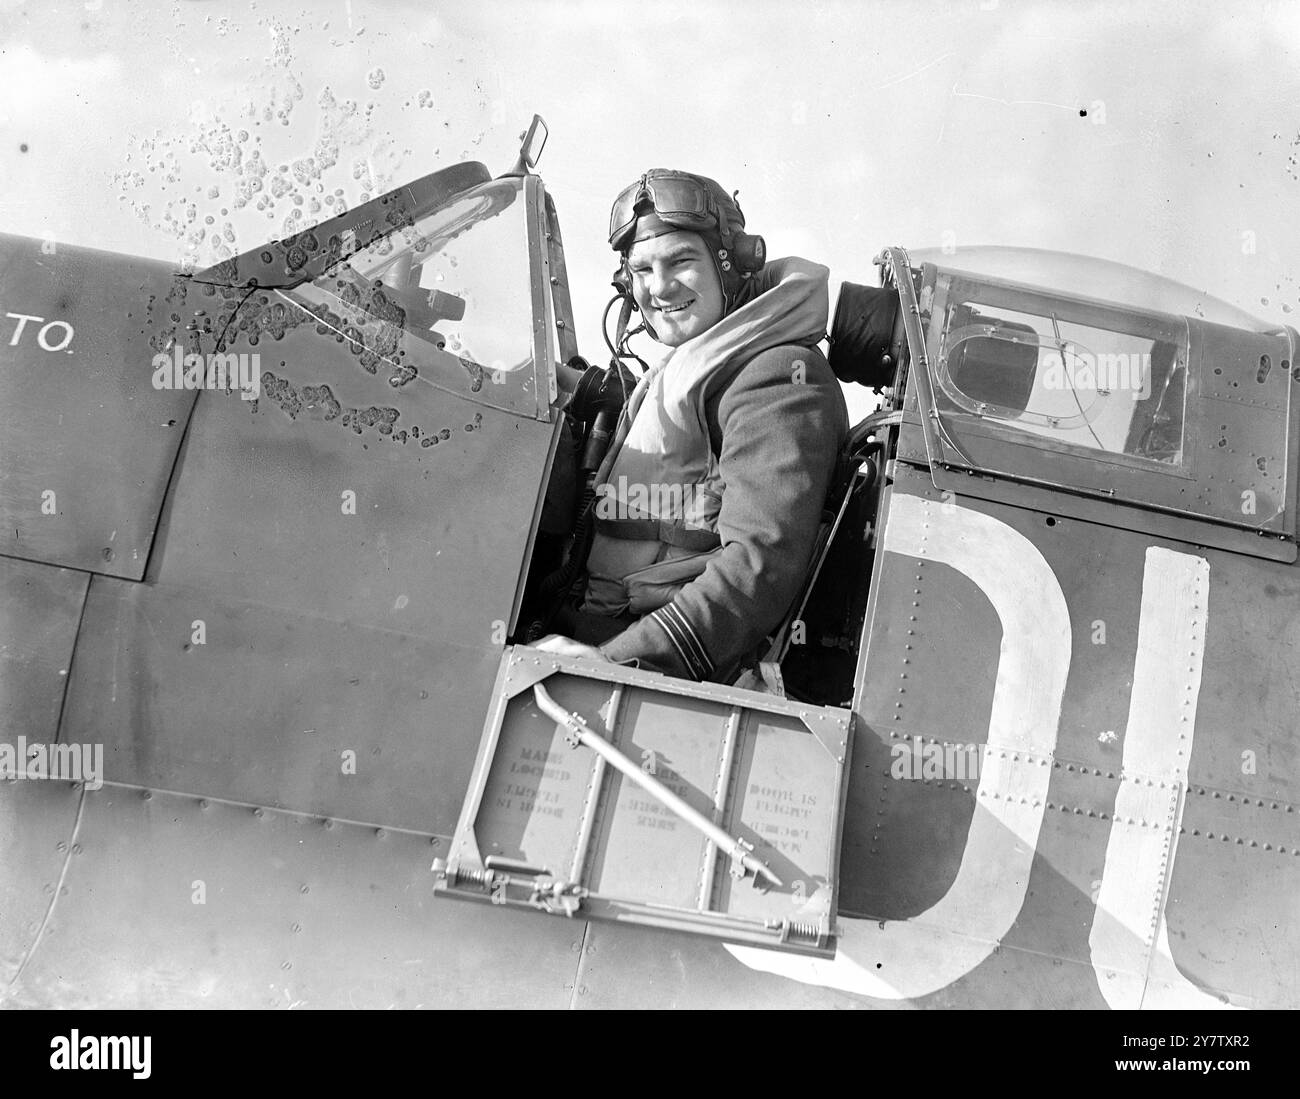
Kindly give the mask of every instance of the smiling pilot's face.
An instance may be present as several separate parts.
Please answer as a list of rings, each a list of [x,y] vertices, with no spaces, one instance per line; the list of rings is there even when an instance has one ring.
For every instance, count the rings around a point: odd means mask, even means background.
[[[634,300],[661,342],[670,347],[676,347],[707,330],[722,318],[725,308],[723,289],[707,245],[698,234],[687,231],[676,231],[635,242],[628,255],[628,265],[632,275]]]

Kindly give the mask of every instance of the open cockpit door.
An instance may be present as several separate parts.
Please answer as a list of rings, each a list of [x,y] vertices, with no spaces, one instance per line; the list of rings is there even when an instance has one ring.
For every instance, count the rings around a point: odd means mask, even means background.
[[[618,920],[806,953],[833,955],[839,851],[850,746],[851,713],[735,688],[689,682],[630,668],[516,646],[505,651],[469,789],[448,856],[435,862],[436,893],[564,915]]]

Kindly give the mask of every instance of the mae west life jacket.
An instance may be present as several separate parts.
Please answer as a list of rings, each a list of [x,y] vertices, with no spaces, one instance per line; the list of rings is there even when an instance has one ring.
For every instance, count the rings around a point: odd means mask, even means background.
[[[717,526],[724,488],[708,430],[705,401],[761,352],[787,343],[812,347],[824,336],[829,311],[828,268],[794,256],[769,262],[757,276],[756,295],[698,336],[676,348],[642,378],[625,407],[614,442],[596,478],[595,532],[587,562],[588,579],[581,611],[615,616],[628,612],[640,616],[668,604],[682,587],[701,575],[723,546]]]

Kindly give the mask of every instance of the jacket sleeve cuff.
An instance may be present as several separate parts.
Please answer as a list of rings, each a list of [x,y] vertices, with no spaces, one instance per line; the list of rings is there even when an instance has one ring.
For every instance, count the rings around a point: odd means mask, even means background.
[[[690,622],[675,605],[670,603],[647,615],[599,647],[600,651],[611,660],[621,663],[637,657],[641,664],[680,678],[706,680],[714,672],[714,666]]]

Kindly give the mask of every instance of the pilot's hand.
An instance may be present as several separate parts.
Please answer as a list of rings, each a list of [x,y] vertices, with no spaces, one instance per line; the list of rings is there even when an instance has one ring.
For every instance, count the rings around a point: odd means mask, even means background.
[[[560,634],[551,634],[534,644],[535,648],[558,655],[574,657],[583,657],[599,661],[607,661],[608,657],[595,647],[584,644]]]

